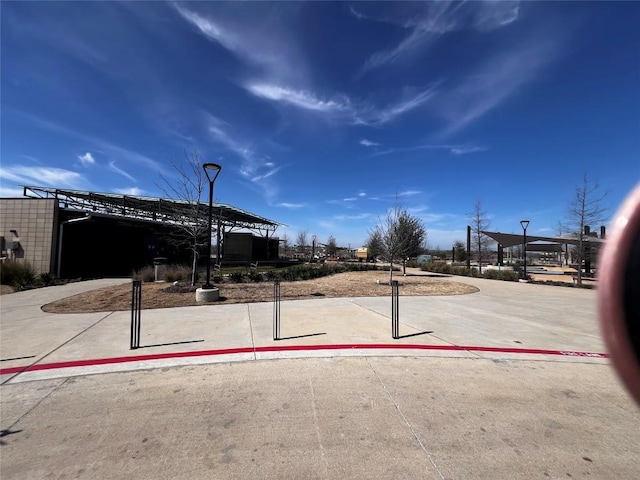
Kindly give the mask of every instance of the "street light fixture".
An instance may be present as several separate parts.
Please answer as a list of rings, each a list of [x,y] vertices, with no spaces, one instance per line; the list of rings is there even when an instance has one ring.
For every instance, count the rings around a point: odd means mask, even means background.
[[[202,288],[206,290],[210,290],[214,288],[210,283],[212,239],[212,220],[213,198],[213,189],[214,183],[222,168],[220,165],[213,163],[206,163],[202,165],[209,182],[209,206],[208,229],[208,245],[207,262],[206,283]],[[220,262],[218,258],[216,262]]]
[[[527,277],[527,267],[526,248],[527,242],[526,231],[528,226],[530,222],[529,220],[521,220],[520,223],[523,229],[523,233],[524,265],[524,278],[526,281]]]

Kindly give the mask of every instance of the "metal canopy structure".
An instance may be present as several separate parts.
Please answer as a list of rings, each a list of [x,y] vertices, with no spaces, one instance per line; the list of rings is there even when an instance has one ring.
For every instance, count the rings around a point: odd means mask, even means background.
[[[179,224],[193,218],[195,211],[197,215],[197,221],[206,221],[209,210],[208,204],[200,202],[196,205],[184,200],[104,193],[32,186],[23,186],[23,193],[25,197],[36,198],[57,198],[60,207],[84,212],[101,214],[135,220],[156,222],[163,224]],[[259,231],[265,230],[268,237],[282,224],[229,205],[213,203],[213,210],[222,228],[228,231],[235,228]]]
[[[509,247],[523,244],[523,234],[509,234],[498,232],[481,231],[481,233],[488,236],[504,247]],[[557,237],[551,237],[533,236],[527,235],[527,245],[537,241],[559,244],[566,244],[579,245],[580,240],[577,236]],[[583,238],[583,242],[595,245],[602,245],[606,240],[599,238],[585,235]]]

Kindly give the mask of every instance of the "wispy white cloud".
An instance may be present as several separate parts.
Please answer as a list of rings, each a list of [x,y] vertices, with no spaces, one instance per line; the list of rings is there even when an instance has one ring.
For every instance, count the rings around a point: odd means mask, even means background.
[[[86,152],[85,154],[79,155],[78,154],[78,158],[83,166],[87,167],[95,164],[95,160],[91,152]]]
[[[364,146],[369,147],[381,146],[380,145],[380,144],[376,142],[370,141],[366,139],[361,139],[359,143]]]
[[[20,111],[14,111],[12,112],[28,120],[40,128],[57,133],[82,140],[84,142],[96,147],[95,149],[102,152],[106,156],[116,157],[116,159],[135,163],[157,172],[166,174],[165,169],[160,163],[142,154],[119,146],[113,143],[90,135],[86,135],[71,129],[62,124],[53,122],[33,115],[29,113]]]
[[[213,141],[232,153],[240,159],[240,164],[238,171],[242,177],[260,188],[269,201],[275,198],[278,192],[278,188],[272,177],[283,167],[278,165],[270,157],[257,153],[250,143],[244,141],[236,137],[230,133],[231,127],[228,123],[204,111],[205,120],[208,131]]]
[[[353,112],[354,123],[374,126],[385,124],[408,112],[421,106],[434,97],[437,90],[437,84],[420,90],[412,88],[405,89],[401,99],[383,107],[379,107],[368,105],[362,105]]]
[[[544,67],[556,59],[559,53],[559,42],[552,34],[538,39],[530,39],[525,43],[509,47],[484,63],[479,69],[462,80],[447,91],[442,93],[434,102],[434,111],[447,120],[448,125],[445,129],[444,134],[456,132],[482,117],[501,104],[523,86],[534,79]]]
[[[502,27],[511,24],[519,18],[520,14],[520,0],[488,0],[483,2],[478,2],[478,10],[474,19],[474,27],[480,31],[487,31]]]
[[[3,166],[0,170],[0,179],[17,183],[21,185],[42,186],[47,186],[76,189],[80,189],[87,188],[90,184],[86,178],[81,174],[77,172],[69,170],[52,167],[40,167],[35,169],[31,166],[15,165]]]
[[[298,209],[306,207],[308,205],[305,203],[297,203],[281,202],[274,205],[278,207],[290,209]]]
[[[405,191],[401,191],[396,194],[399,197],[403,197],[414,196],[422,194],[424,192],[417,190],[403,190]]]
[[[134,182],[138,181],[131,175],[117,166],[115,162],[116,161],[112,161],[110,162],[109,163],[109,168],[115,172]]]
[[[363,191],[358,193],[358,197],[366,197],[367,193],[366,195],[366,192]]]
[[[113,189],[114,192],[119,194],[135,196],[141,196],[145,194],[145,190],[143,190],[137,187],[132,187],[130,188],[119,188]]]
[[[244,15],[240,18],[236,18],[233,9],[226,9],[217,5],[207,10],[215,10],[215,13],[200,13],[179,3],[173,3],[174,7],[181,17],[194,27],[199,32],[208,39],[220,45],[248,65],[264,70],[270,78],[298,78],[304,68],[301,57],[296,53],[293,40],[285,37],[287,29],[279,27],[279,15],[259,15],[258,8],[254,8],[255,14],[251,15]],[[236,14],[240,11],[235,9]]]
[[[328,99],[320,96],[308,90],[300,90],[281,85],[261,82],[263,83],[246,83],[245,88],[252,94],[263,99],[342,120],[347,123],[372,126],[376,126],[388,123],[400,116],[423,105],[434,96],[436,89],[435,85],[423,89],[407,88],[403,91],[400,99],[381,107],[364,101],[355,101],[344,95],[336,95]]]
[[[350,112],[352,108],[347,98],[340,98],[327,100],[319,98],[314,94],[308,91],[296,90],[280,86],[263,83],[261,84],[248,84],[246,87],[248,91],[257,96],[269,100],[289,104],[302,109],[330,113],[339,113]]]
[[[333,218],[337,220],[342,221],[361,220],[368,219],[375,217],[375,215],[370,213],[359,213],[361,214],[349,215],[337,215],[333,217]]]
[[[450,150],[452,154],[457,155],[462,155],[471,153],[480,152],[488,150],[488,147],[469,145],[462,145],[460,146],[451,146]]]
[[[433,145],[429,144],[427,145],[419,145],[411,147],[391,148],[386,150],[375,152],[370,156],[381,156],[400,153],[424,150],[445,150],[454,155],[462,155],[479,152],[487,151],[489,147],[467,144],[458,144],[460,145],[451,144]]]
[[[24,193],[22,188],[12,187],[7,187],[0,185],[0,197],[7,198],[14,198],[18,197],[19,198],[23,197],[23,193]]]
[[[425,4],[421,3],[412,4],[412,8],[408,9],[404,18],[391,19],[387,18],[381,19],[369,16],[352,8],[351,13],[358,18],[385,21],[396,24],[407,30],[408,34],[394,47],[376,52],[369,57],[361,69],[361,73],[389,64],[393,63],[401,57],[410,53],[417,51],[423,52],[427,49],[446,33],[459,30],[472,29],[487,31],[507,25],[517,20],[519,16],[519,1],[497,1],[475,2],[439,1]]]

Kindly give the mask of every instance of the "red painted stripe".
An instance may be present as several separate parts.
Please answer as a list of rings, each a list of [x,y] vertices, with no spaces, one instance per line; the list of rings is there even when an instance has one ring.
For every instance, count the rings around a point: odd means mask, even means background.
[[[501,347],[464,346],[448,345],[394,344],[330,344],[328,345],[291,345],[252,347],[165,353],[93,359],[37,364],[29,366],[12,367],[0,369],[0,375],[56,369],[146,361],[178,358],[225,355],[243,353],[266,352],[303,351],[332,350],[352,350],[356,349],[367,350],[379,349],[384,350],[428,350],[451,351],[471,351],[520,354],[549,355],[597,358],[609,358],[609,354],[603,353],[553,350]]]

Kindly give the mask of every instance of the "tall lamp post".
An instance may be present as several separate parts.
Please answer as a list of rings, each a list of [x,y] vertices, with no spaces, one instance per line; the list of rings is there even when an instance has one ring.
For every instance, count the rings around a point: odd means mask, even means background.
[[[214,288],[210,283],[211,263],[212,239],[212,221],[213,199],[213,191],[214,183],[222,168],[220,165],[213,163],[206,163],[202,165],[209,182],[209,205],[208,228],[208,247],[207,262],[206,283],[202,288],[206,290],[210,290]],[[217,259],[218,263],[219,259]]]
[[[527,277],[527,269],[526,248],[527,242],[526,231],[528,226],[530,222],[529,220],[521,220],[520,223],[523,229],[523,234],[524,266],[524,278],[526,281]]]

